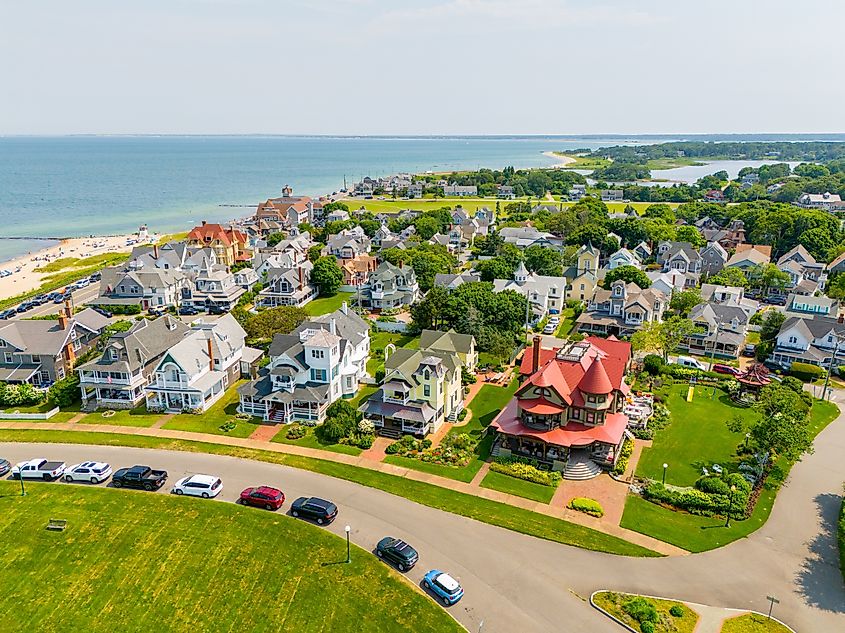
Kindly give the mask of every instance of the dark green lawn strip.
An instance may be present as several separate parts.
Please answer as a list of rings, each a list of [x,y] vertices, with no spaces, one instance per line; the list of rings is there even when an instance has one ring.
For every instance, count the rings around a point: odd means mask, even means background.
[[[0,606],[5,631],[21,631],[34,628],[47,631],[80,630],[92,633],[119,631],[252,631],[267,630],[317,632],[330,631],[461,631],[465,630],[430,599],[419,593],[368,552],[354,546],[351,564],[325,564],[346,560],[345,542],[331,533],[277,513],[200,500],[90,487],[37,483],[27,484],[27,497],[19,497],[17,482],[0,482],[0,540],[5,544],[0,558]],[[62,533],[44,529],[50,518],[66,518],[69,527]]]
[[[489,471],[480,484],[481,487],[486,488],[536,501],[547,504],[549,504],[557,488],[524,480],[502,473]]]
[[[610,535],[559,519],[440,487],[358,467],[299,456],[209,443],[167,439],[151,437],[75,431],[0,430],[0,442],[47,442],[127,446],[219,454],[280,464],[311,471],[355,482],[407,498],[418,503],[540,538],[592,550],[631,556],[660,556],[656,552]]]

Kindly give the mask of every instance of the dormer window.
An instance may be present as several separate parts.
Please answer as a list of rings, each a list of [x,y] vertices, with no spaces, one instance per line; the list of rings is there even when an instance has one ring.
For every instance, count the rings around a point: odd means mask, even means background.
[[[118,351],[115,349],[110,349],[109,352],[109,359],[113,361],[119,360],[118,359]]]

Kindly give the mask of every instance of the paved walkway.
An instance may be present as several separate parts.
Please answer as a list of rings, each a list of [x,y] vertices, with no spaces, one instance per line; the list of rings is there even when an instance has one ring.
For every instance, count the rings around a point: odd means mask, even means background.
[[[471,481],[469,485],[475,487],[480,487],[481,482],[490,470],[490,462],[485,462],[476,474]]]
[[[87,414],[83,412],[79,412],[81,413],[78,413],[68,420],[67,424],[73,424],[77,423],[87,415]]]
[[[360,456],[363,458],[377,462],[381,462],[385,458],[386,454],[385,450],[388,445],[392,443],[391,439],[381,436],[377,436],[375,439],[373,444],[370,448],[363,451]]]
[[[266,442],[270,442],[277,434],[288,428],[280,425],[269,425],[263,424],[258,426],[249,437],[250,440]]]
[[[166,414],[161,417],[155,421],[151,428],[156,429],[160,429],[172,419],[177,414]]]

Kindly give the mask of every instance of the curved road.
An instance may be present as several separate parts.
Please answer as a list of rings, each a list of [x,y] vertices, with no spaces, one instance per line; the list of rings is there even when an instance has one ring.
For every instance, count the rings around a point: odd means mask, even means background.
[[[88,459],[108,460],[114,467],[143,463],[169,470],[169,483],[161,493],[165,494],[179,477],[192,473],[216,474],[224,480],[223,500],[232,502],[247,485],[272,484],[284,490],[289,502],[301,495],[314,495],[332,499],[341,510],[337,521],[328,529],[341,536],[346,523],[352,527],[352,542],[370,551],[385,534],[405,538],[421,552],[419,565],[407,575],[416,584],[429,568],[443,568],[459,578],[466,589],[465,598],[449,611],[472,632],[484,621],[483,631],[582,631],[618,633],[619,628],[584,602],[592,591],[601,588],[647,593],[718,606],[765,611],[767,594],[780,599],[774,614],[802,633],[845,630],[845,590],[838,567],[835,524],[845,472],[845,416],[840,415],[817,439],[815,453],[795,466],[787,486],[781,491],[768,524],[749,537],[710,553],[659,559],[627,558],[592,552],[541,540],[426,507],[372,488],[289,467],[223,456],[119,447],[50,444],[10,444],[2,447],[3,456],[14,462],[37,456],[66,460],[69,464]]]

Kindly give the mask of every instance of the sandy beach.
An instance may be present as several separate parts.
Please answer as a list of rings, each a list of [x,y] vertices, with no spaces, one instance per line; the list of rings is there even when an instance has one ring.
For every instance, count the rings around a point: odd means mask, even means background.
[[[574,158],[557,154],[551,151],[542,152],[543,155],[557,161],[558,164],[553,166],[558,168],[576,162]]]
[[[130,251],[136,244],[127,245],[127,240],[138,240],[138,234],[65,239],[57,245],[37,251],[0,263],[0,270],[6,270],[13,274],[0,278],[0,298],[8,298],[39,287],[45,278],[52,273],[37,272],[35,269],[58,259],[70,257],[82,258],[110,252],[114,253]]]

